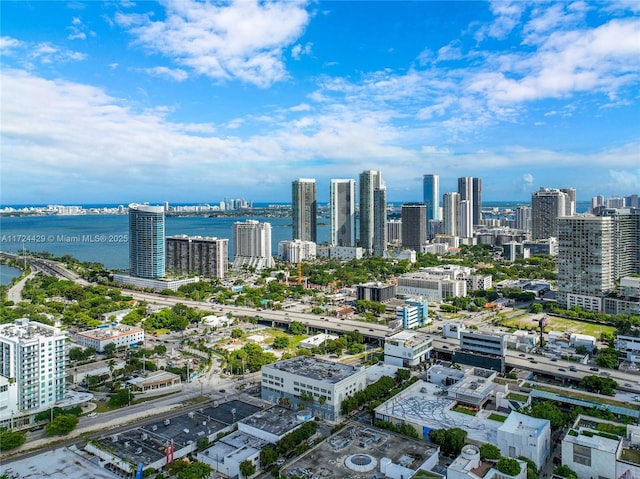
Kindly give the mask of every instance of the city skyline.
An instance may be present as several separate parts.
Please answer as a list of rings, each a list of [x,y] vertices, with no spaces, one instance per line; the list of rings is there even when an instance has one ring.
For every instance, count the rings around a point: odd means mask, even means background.
[[[575,187],[580,202],[597,195],[629,195],[640,190],[640,125],[637,120],[640,59],[640,7],[634,2],[572,2],[547,4],[518,2],[381,2],[189,2],[127,2],[1,2],[1,40],[1,204],[108,203],[143,201],[203,202],[212,197],[250,195],[255,202],[289,202],[291,177],[316,178],[319,202],[328,203],[330,178],[356,178],[363,169],[383,172],[388,202],[422,201],[424,174],[440,175],[440,194],[456,191],[457,177],[483,178],[482,201],[527,201],[539,187]]]

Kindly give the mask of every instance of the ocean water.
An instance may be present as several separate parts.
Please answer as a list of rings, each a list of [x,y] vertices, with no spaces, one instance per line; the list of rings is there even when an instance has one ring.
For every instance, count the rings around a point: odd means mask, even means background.
[[[56,256],[71,255],[82,261],[98,262],[111,269],[128,269],[128,215],[95,215],[53,216],[0,217],[0,251],[19,253],[23,248],[28,251],[41,252],[46,251]],[[168,216],[165,220],[165,234],[169,236],[179,234],[209,236],[229,239],[229,256],[233,259],[232,229],[235,222],[249,219],[272,223],[272,254],[277,254],[278,242],[292,238],[291,218],[279,218],[254,216],[232,217],[178,217]],[[329,242],[329,224],[318,224],[318,243]]]
[[[0,216],[0,251],[19,253],[23,248],[27,251],[41,252],[46,251],[56,256],[70,255],[82,261],[89,261],[101,263],[109,269],[128,270],[128,215],[93,215],[53,216]],[[209,236],[229,239],[229,257],[233,259],[232,229],[235,222],[249,219],[272,223],[272,254],[277,255],[278,242],[291,239],[292,232],[291,218],[251,216],[252,215],[233,217],[216,217],[194,216],[181,217],[169,216],[165,218],[165,232],[167,236],[179,234]],[[329,218],[323,217],[318,219],[318,244],[328,243],[330,235]],[[496,207],[501,209],[514,208],[527,202],[505,201],[503,202],[485,202],[482,209]],[[587,202],[578,202],[577,212],[585,212],[591,204]],[[93,207],[114,207],[119,205],[82,205],[86,208]],[[13,277],[8,269],[3,275],[2,280],[7,276],[7,282]],[[399,208],[402,203],[392,204],[399,218]],[[256,204],[257,208],[266,205]]]
[[[4,264],[0,264],[0,285],[5,285],[9,284],[12,279],[20,275],[21,271],[18,269]]]

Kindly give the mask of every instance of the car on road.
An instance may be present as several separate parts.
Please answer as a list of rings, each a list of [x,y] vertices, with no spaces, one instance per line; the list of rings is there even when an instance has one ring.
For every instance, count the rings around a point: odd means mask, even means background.
[[[577,372],[577,368],[575,366],[571,366],[570,365],[569,370],[573,372]]]
[[[562,372],[565,372],[567,370],[563,368],[559,368],[558,370]]]
[[[96,412],[92,412],[88,414],[87,417],[94,417],[98,414]]]
[[[590,371],[597,371],[595,372],[599,371],[599,368],[595,367],[591,367],[590,369],[589,367]]]
[[[606,371],[599,373],[604,376],[610,376],[610,373]]]
[[[557,362],[557,358],[551,358],[552,363],[553,362]]]
[[[517,355],[520,357],[525,357],[526,355],[522,353],[522,354]]]
[[[534,359],[530,359],[529,362],[535,364],[538,362]]]

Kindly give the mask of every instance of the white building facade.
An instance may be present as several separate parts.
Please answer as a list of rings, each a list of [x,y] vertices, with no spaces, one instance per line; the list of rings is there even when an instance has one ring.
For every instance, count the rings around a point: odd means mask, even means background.
[[[503,455],[512,458],[516,458],[523,456],[529,459],[535,463],[538,470],[542,468],[549,458],[551,450],[551,428],[549,420],[535,418],[513,411],[512,411],[497,432],[497,445],[500,449]]]
[[[125,347],[144,342],[145,336],[144,329],[137,327],[121,324],[115,326],[103,327],[78,333],[75,338],[78,344],[84,347],[93,347],[98,352],[102,353],[108,344],[115,344],[116,347]]]
[[[68,354],[66,345],[67,335],[57,328],[23,318],[12,323],[0,326],[0,394],[0,424],[12,425],[14,418],[34,413],[51,407],[55,402],[63,399],[67,392],[66,373]]]
[[[314,415],[321,417],[329,421],[338,421],[341,416],[341,405],[345,398],[352,395],[366,387],[366,376],[364,367],[356,366],[349,366],[313,357],[303,356],[293,358],[262,366],[262,388],[261,393],[262,399],[275,403],[288,403],[312,409]]]
[[[253,267],[258,270],[275,266],[275,263],[272,257],[271,223],[261,223],[255,220],[247,220],[244,222],[236,222],[233,227],[234,255],[233,268],[240,268],[244,266]]]
[[[401,331],[385,339],[384,352],[384,363],[406,368],[416,367],[425,362],[429,359],[430,352],[433,348],[431,337],[425,333],[414,331]]]

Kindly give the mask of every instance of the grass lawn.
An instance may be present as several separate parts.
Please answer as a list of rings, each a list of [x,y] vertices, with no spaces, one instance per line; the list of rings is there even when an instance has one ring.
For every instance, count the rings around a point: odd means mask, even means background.
[[[528,400],[528,396],[511,392],[507,395],[507,399],[516,401],[521,402],[525,402]]]
[[[548,316],[548,323],[545,329],[547,330],[562,331],[570,333],[576,333],[590,335],[600,339],[602,333],[614,334],[616,328],[612,326],[596,324],[565,318],[561,318],[552,316]],[[538,324],[536,315],[527,313],[507,319],[503,319],[500,323],[501,326],[506,327],[522,329],[537,329]]]
[[[640,464],[640,451],[631,449],[623,449],[621,456],[621,459],[635,464]]]
[[[507,416],[499,415],[500,414],[491,413],[488,418],[491,420],[502,422],[504,422],[507,418]]]
[[[477,415],[476,414],[475,412],[467,408],[461,407],[462,406],[457,406],[452,409],[452,410],[456,412],[473,416]]]

